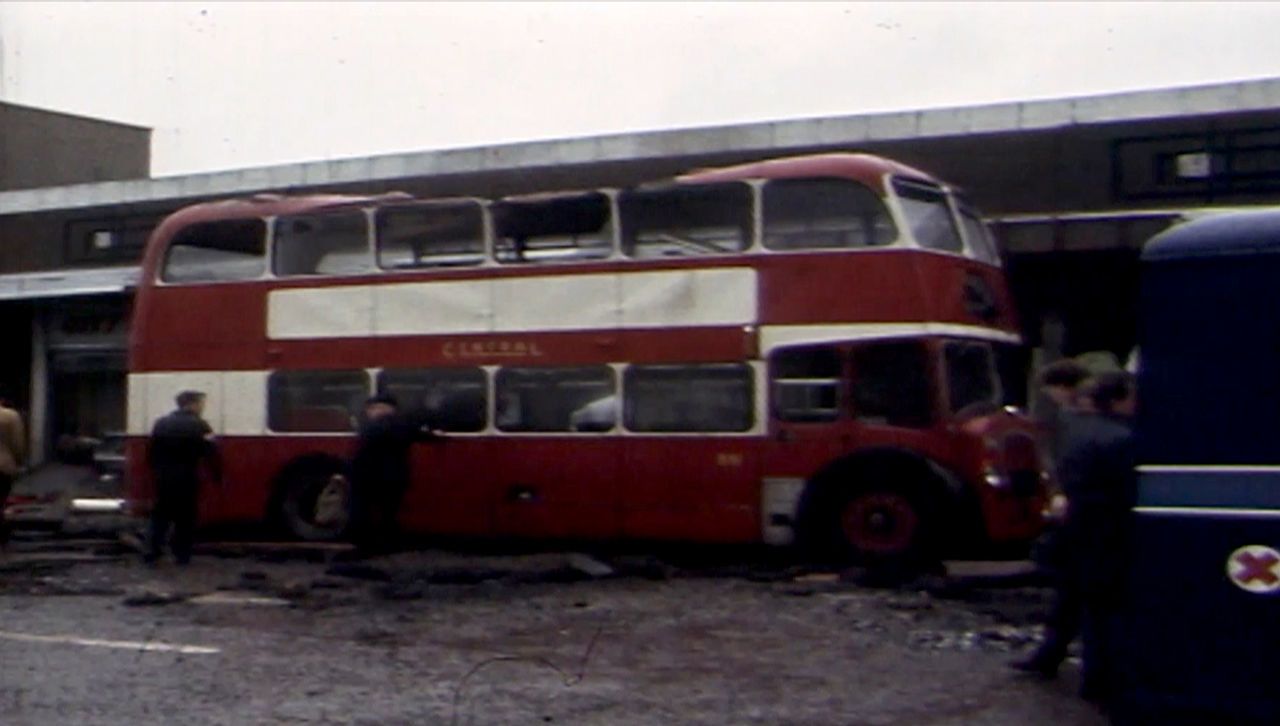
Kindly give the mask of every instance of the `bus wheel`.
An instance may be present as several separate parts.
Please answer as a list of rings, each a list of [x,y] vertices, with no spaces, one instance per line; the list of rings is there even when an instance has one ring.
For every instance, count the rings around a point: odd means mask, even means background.
[[[838,510],[839,530],[848,555],[864,564],[919,563],[925,554],[926,514],[916,498],[904,492],[879,488],[857,490],[848,496]]]
[[[351,516],[350,495],[351,489],[348,476],[335,464],[298,467],[286,477],[280,503],[281,518],[289,533],[299,539],[307,541],[331,541],[340,538],[347,531]]]

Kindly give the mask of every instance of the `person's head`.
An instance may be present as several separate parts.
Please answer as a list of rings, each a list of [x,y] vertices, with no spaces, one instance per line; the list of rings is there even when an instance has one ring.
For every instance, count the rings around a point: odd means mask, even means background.
[[[398,409],[398,402],[393,396],[384,393],[372,397],[366,400],[364,408],[364,414],[366,419],[370,421],[376,420],[395,413]]]
[[[1077,390],[1090,374],[1085,367],[1071,359],[1064,359],[1050,364],[1042,369],[1039,376],[1039,382],[1043,390],[1060,406],[1068,408],[1077,408]]]
[[[203,392],[191,390],[186,390],[179,393],[175,398],[175,402],[178,409],[199,415],[203,414],[205,408],[206,396]]]
[[[1128,372],[1119,371],[1102,373],[1094,377],[1090,386],[1090,398],[1095,410],[1099,413],[1128,417],[1132,417],[1136,410],[1136,388],[1134,376]]]

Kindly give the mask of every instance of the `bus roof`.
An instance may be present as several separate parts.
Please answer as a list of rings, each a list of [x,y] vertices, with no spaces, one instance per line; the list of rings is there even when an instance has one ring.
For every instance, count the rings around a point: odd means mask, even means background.
[[[877,189],[881,187],[884,177],[890,175],[906,176],[940,185],[942,182],[926,172],[879,156],[862,153],[828,153],[755,162],[720,168],[697,170],[677,177],[677,181],[684,183],[711,183],[763,178],[830,177],[850,177],[868,184]]]
[[[1142,256],[1143,260],[1156,261],[1203,258],[1262,253],[1280,253],[1280,206],[1259,211],[1237,212],[1211,215],[1176,226],[1154,237],[1145,247]]]

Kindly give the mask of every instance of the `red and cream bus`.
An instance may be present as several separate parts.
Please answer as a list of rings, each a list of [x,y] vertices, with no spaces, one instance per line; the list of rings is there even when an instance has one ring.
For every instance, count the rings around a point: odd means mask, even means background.
[[[149,507],[144,435],[182,388],[208,392],[207,418],[220,436],[227,484],[202,491],[202,523],[277,521],[302,539],[339,537],[347,521],[344,464],[362,401],[374,391],[391,392],[407,407],[426,409],[448,441],[417,447],[400,523],[410,532],[465,536],[789,543],[799,538],[837,555],[884,557],[974,545],[1026,543],[1040,532],[1044,482],[1031,424],[1003,403],[999,351],[1020,341],[994,244],[976,212],[942,182],[916,169],[866,154],[828,154],[702,171],[654,185],[489,200],[327,196],[260,197],[195,205],[165,219],[151,238],[136,299],[130,347],[129,409],[131,501],[139,514]]]

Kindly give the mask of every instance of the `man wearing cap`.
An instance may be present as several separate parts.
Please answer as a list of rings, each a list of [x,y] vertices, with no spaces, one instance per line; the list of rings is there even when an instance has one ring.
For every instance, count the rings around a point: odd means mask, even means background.
[[[200,463],[208,462],[217,481],[221,479],[220,463],[211,427],[202,417],[206,398],[204,392],[184,391],[175,396],[176,410],[156,421],[152,431],[149,448],[149,458],[155,493],[145,560],[149,564],[157,561],[171,525],[173,529],[171,548],[176,562],[180,565],[189,564],[197,515]]]
[[[401,502],[410,484],[410,448],[416,442],[436,440],[442,438],[428,426],[424,415],[411,416],[401,413],[395,398],[387,393],[367,399],[352,462],[352,538],[361,554],[371,554],[393,548],[398,533],[397,518]]]

